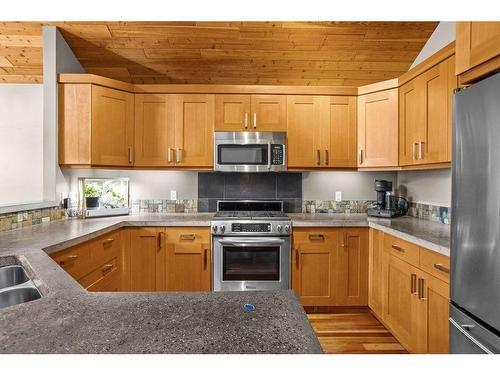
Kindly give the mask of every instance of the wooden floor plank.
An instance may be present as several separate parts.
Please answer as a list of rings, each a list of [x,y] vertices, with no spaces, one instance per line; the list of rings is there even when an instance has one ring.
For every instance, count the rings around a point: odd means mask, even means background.
[[[369,312],[359,312],[319,313],[315,312],[307,315],[325,353],[334,354],[402,354],[407,352],[388,330]]]

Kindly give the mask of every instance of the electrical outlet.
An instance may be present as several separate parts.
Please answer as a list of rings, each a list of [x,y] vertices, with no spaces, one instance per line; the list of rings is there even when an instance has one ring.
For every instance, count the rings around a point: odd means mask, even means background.
[[[340,191],[336,191],[335,194],[335,201],[337,202],[341,202],[342,200],[342,192]]]
[[[170,200],[177,200],[177,191],[175,190],[171,190],[170,193]]]

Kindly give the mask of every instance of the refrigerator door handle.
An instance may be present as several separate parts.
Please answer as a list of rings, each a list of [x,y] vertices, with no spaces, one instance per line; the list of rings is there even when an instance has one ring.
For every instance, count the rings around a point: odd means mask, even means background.
[[[475,345],[487,354],[495,354],[476,339],[468,332],[468,329],[471,329],[470,325],[461,325],[451,318],[449,318],[450,323],[465,337]]]

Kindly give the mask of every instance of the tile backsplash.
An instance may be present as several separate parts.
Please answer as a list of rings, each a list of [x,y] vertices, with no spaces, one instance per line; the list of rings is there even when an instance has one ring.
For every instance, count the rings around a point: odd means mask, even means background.
[[[415,202],[410,202],[409,205],[408,215],[414,217],[425,220],[440,222],[446,224],[451,224],[451,208],[449,207],[433,205],[426,204]]]
[[[305,213],[366,213],[368,208],[376,201],[366,200],[346,200],[342,201],[326,200],[304,200],[302,204],[302,212]]]
[[[58,207],[50,207],[52,208],[47,208],[24,211],[0,215],[0,232],[39,224],[46,222],[55,221],[65,219],[64,210]]]

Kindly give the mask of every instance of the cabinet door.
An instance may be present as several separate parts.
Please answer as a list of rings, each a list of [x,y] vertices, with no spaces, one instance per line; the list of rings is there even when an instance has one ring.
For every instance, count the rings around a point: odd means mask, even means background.
[[[214,95],[193,94],[191,95],[175,95],[175,165],[183,167],[208,167],[213,166],[213,143],[214,121]]]
[[[210,234],[208,229],[190,228],[166,228],[167,252],[167,287],[169,291],[211,291],[211,269]]]
[[[296,230],[293,235],[294,241],[294,252],[292,260],[292,286],[299,296],[303,305],[308,306],[331,306],[335,305],[335,260],[338,244],[338,230],[325,230],[317,231],[309,230],[303,231]]]
[[[384,310],[386,294],[385,288],[386,282],[388,259],[386,252],[384,251],[383,242],[384,233],[380,231],[370,228],[369,233],[369,283],[368,304],[371,309],[380,319],[384,320]]]
[[[397,88],[369,94],[358,96],[358,167],[383,167],[398,166],[398,145],[399,141],[398,134],[398,90]]]
[[[328,108],[326,112],[328,127],[330,132],[329,136],[325,138],[329,141],[325,148],[325,163],[331,167],[348,168],[357,166],[356,154],[357,146],[357,133],[356,110],[356,97],[340,96],[331,96],[328,101]]]
[[[93,85],[92,88],[92,121],[91,146],[92,164],[106,166],[125,166],[133,164],[133,145],[134,123],[134,94],[121,91]]]
[[[384,314],[386,322],[400,343],[411,352],[417,352],[418,343],[419,315],[419,302],[416,293],[416,283],[418,272],[416,268],[396,257],[391,255],[389,259],[387,274],[387,283],[385,287],[387,295],[387,301]]]
[[[215,95],[215,131],[250,131],[251,122],[250,118],[251,112],[251,95]]]
[[[399,149],[399,161],[400,165],[411,165],[419,163],[422,156],[421,142],[427,138],[426,129],[425,81],[425,76],[421,75],[401,86],[399,90],[399,103],[400,109],[399,114],[400,118],[399,125],[399,134],[400,138]]]
[[[322,158],[321,151],[321,131],[320,127],[321,121],[321,98],[313,96],[287,96],[287,149],[288,167],[293,168],[301,168],[320,167]]]
[[[286,96],[282,95],[251,95],[251,108],[252,114],[251,129],[258,131],[286,131]]]
[[[450,303],[449,288],[448,284],[422,271],[418,275],[418,288],[419,316],[419,325],[418,330],[419,336],[417,352],[420,353],[445,354],[449,353],[449,307]]]
[[[151,228],[130,228],[130,291],[157,291],[166,290],[165,283],[165,279],[166,251],[164,241],[161,240],[163,229]]]
[[[174,129],[174,124],[172,96],[163,94],[136,94],[135,99],[135,157],[134,164],[137,166],[166,166],[173,165]]]
[[[456,74],[458,75],[482,64],[500,55],[500,22],[457,22],[456,29]],[[490,66],[486,66],[472,78],[476,79],[488,74],[498,68],[498,61]],[[466,79],[461,83],[466,83],[470,81]]]

